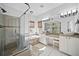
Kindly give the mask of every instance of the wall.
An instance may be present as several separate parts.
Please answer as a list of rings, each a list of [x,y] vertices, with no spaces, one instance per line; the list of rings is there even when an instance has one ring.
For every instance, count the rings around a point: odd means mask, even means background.
[[[38,19],[34,16],[33,16],[30,14],[29,13],[28,20],[30,21],[34,21],[34,28],[30,28],[29,26],[29,33],[31,34],[35,34],[37,32],[38,34]],[[30,22],[28,22],[29,24],[30,27]],[[30,31],[31,30],[33,31]]]
[[[78,17],[78,15],[73,17],[74,16],[64,18],[60,18],[59,16],[61,12],[65,12],[69,10],[71,10],[77,8],[78,9],[79,8],[79,4],[77,3],[66,3],[64,4],[59,6],[46,12],[42,14],[37,16],[38,19],[42,20],[43,18],[52,17],[53,17],[53,20],[56,20],[61,22],[61,32],[65,32],[63,33],[69,32],[67,30],[68,22],[72,20],[74,23],[75,21]],[[75,27],[74,25],[73,29]],[[72,24],[72,26],[73,26],[73,25]],[[72,31],[73,31],[73,30],[72,29]]]

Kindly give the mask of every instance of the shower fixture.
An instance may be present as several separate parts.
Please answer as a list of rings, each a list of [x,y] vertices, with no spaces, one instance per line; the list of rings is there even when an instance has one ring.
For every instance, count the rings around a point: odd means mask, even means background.
[[[7,11],[1,7],[0,7],[3,13],[6,13]]]
[[[24,12],[20,17],[24,15],[24,13],[25,15],[28,10],[29,12],[30,6],[28,3],[23,3],[28,6],[28,9],[24,11]]]

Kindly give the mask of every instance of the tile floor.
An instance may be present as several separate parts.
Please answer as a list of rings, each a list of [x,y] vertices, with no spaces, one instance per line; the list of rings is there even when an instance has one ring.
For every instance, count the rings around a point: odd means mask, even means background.
[[[47,46],[44,52],[39,55],[40,56],[67,56],[67,55],[61,52],[57,49],[50,46]]]
[[[61,52],[57,49],[50,46],[46,46],[46,49],[40,54],[35,56],[69,56]],[[15,56],[34,56],[32,55],[31,55],[30,51],[28,52],[29,51],[25,51]]]

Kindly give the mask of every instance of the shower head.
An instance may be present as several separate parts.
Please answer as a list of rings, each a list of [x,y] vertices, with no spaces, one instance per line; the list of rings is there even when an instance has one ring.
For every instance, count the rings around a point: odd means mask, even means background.
[[[0,7],[3,13],[6,13],[7,11]]]
[[[26,3],[24,4],[28,5],[30,4]]]
[[[30,8],[30,5],[27,3],[23,3],[28,6],[28,10],[27,8],[25,11],[20,17],[24,15],[24,13],[25,15],[27,11],[28,12]]]
[[[30,9],[30,5],[28,3],[24,3],[26,6],[27,4]]]
[[[1,9],[3,13],[4,13],[8,12],[2,8]]]

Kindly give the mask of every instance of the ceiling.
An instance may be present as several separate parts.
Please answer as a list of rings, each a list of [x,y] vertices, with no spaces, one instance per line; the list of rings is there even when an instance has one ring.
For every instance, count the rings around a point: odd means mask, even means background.
[[[1,3],[0,6],[1,7],[3,8],[8,12],[3,14],[5,14],[18,17],[21,15],[22,15],[23,12],[27,9],[28,9],[28,6],[22,3]],[[63,3],[29,3],[30,7],[30,10],[27,12],[30,13],[30,11],[33,11],[32,15],[35,16],[37,16],[50,10],[57,7]],[[41,6],[41,7],[40,8],[40,6]]]

